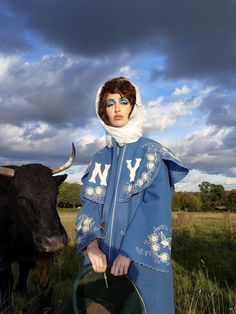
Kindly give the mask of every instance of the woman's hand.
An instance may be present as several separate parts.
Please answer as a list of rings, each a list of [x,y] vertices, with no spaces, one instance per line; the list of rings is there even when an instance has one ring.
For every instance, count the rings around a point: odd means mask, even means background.
[[[111,270],[111,274],[113,274],[115,276],[127,275],[128,273],[128,271],[131,261],[130,259],[124,256],[120,255],[118,255],[114,261]]]
[[[87,247],[87,251],[88,257],[92,265],[94,271],[97,272],[105,272],[107,267],[107,261],[106,256],[100,249],[98,245],[97,239],[94,239],[96,240],[91,241]]]

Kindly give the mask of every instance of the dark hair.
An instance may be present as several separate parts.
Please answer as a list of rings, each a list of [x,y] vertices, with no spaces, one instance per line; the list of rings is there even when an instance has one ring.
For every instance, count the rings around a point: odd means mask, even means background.
[[[132,107],[132,111],[135,105],[136,101],[136,92],[135,88],[131,83],[130,81],[123,77],[118,77],[110,80],[106,82],[102,88],[102,89],[99,96],[98,109],[98,114],[105,124],[110,125],[111,125],[108,118],[106,111],[106,101],[105,103],[108,94],[111,93],[119,93],[122,97],[126,97],[129,101]]]

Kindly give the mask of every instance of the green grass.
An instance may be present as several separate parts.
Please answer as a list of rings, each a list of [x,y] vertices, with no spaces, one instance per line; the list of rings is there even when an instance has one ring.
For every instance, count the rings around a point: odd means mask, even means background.
[[[236,314],[236,214],[206,213],[174,213],[173,218],[173,237],[172,250],[176,314],[196,314],[200,313],[219,314]],[[76,213],[60,212],[60,216],[63,224],[67,230],[70,241],[70,245],[63,251],[56,254],[52,257],[49,270],[50,276],[50,281],[48,287],[43,291],[38,285],[36,279],[40,277],[41,273],[37,268],[31,272],[28,283],[28,292],[24,297],[14,294],[13,299],[14,314],[25,313],[35,314],[42,313],[60,313],[63,305],[72,292],[73,281],[78,273],[82,262],[76,252],[74,234],[74,224]],[[17,268],[14,264],[14,271],[17,275]]]

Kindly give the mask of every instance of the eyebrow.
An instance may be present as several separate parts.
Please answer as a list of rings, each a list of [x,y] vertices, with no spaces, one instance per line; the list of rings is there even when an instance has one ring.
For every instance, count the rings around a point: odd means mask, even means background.
[[[128,98],[124,96],[123,96],[119,98],[119,100],[124,99],[128,100]],[[106,99],[106,101],[109,100],[111,100],[115,101],[115,99],[113,98],[110,98]]]

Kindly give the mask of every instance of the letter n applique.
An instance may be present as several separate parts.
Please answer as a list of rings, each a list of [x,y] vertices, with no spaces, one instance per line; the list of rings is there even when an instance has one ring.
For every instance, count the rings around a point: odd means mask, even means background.
[[[93,170],[91,178],[90,177],[89,182],[96,183],[96,179],[97,175],[99,175],[100,181],[100,185],[106,186],[107,184],[107,178],[108,172],[110,168],[111,165],[109,164],[105,164],[105,168],[103,172],[101,170],[101,164],[99,163],[95,163],[95,166]]]

